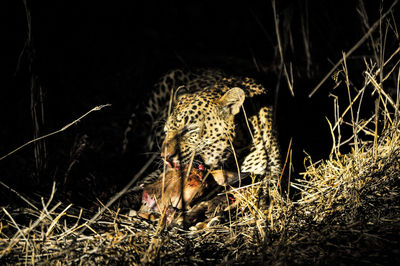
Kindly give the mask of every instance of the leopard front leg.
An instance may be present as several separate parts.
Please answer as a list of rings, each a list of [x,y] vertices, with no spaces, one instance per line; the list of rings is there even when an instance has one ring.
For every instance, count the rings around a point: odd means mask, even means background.
[[[272,113],[272,108],[268,107],[262,107],[257,115],[252,116],[249,120],[252,126],[253,132],[253,145],[250,152],[246,157],[241,166],[241,172],[253,173],[253,174],[270,176],[274,179],[278,179],[282,172],[279,146],[275,129],[273,128]]]

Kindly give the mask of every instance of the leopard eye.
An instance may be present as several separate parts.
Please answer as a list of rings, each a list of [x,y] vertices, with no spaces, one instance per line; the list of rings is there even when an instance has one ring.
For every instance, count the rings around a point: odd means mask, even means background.
[[[187,126],[188,130],[188,132],[193,133],[191,132],[196,132],[200,130],[199,126],[196,124],[191,125]]]
[[[181,133],[181,135],[191,134],[196,132],[200,130],[199,129],[197,125],[188,125],[184,127],[183,128],[180,133]]]

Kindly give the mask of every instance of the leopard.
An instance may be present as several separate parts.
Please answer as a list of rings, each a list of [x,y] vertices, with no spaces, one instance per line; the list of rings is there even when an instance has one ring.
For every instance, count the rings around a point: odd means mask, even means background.
[[[170,167],[177,167],[194,162],[212,169],[219,169],[224,172],[214,172],[214,177],[222,177],[216,180],[219,184],[226,184],[224,177],[236,179],[241,175],[245,176],[251,174],[277,179],[281,176],[281,157],[272,104],[267,103],[268,93],[264,86],[253,78],[227,74],[223,71],[218,69],[197,69],[193,70],[175,69],[162,76],[149,100],[145,111],[150,121],[153,133],[147,138],[147,144],[150,150],[154,148],[157,143],[161,143],[158,148],[163,159]]]

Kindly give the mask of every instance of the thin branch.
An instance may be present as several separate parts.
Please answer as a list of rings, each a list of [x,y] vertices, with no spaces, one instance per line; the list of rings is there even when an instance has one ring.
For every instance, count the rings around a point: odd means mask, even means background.
[[[39,209],[32,203],[18,192],[1,181],[0,182],[1,186],[2,185],[9,190],[14,193],[24,201],[30,206],[33,208],[38,211]]]
[[[92,112],[101,110],[102,108],[107,107],[112,105],[110,104],[107,104],[103,105],[97,106],[92,109],[72,122],[68,124],[62,128],[58,130],[45,135],[34,139],[29,141],[17,148],[5,155],[1,157],[0,156],[0,161],[11,155],[16,152],[28,145],[34,143],[38,141],[46,138],[64,131],[74,124],[79,122],[82,119]]]
[[[280,69],[283,69],[283,72],[286,78],[287,83],[292,96],[294,96],[293,84],[293,80],[290,79],[286,66],[285,62],[284,61],[283,52],[280,35],[279,32],[279,20],[277,16],[275,0],[272,0],[273,16],[274,14],[275,29],[278,45],[279,52],[280,56],[281,63],[280,65]]]
[[[308,96],[310,99],[313,95],[322,85],[342,63],[343,61],[344,60],[348,57],[365,42],[374,31],[380,24],[383,19],[388,15],[389,15],[394,7],[398,2],[398,0],[396,0],[391,6],[388,10],[388,11],[383,14],[381,18],[377,20],[363,37],[347,52],[346,53],[346,57],[342,57],[317,85]]]

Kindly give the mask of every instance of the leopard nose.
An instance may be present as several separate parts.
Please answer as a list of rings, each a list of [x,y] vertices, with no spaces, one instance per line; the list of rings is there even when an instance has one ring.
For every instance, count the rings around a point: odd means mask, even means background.
[[[167,139],[163,141],[161,149],[161,157],[167,161],[171,160],[171,159],[175,154],[176,150],[175,149],[175,143],[172,141],[168,141]]]

